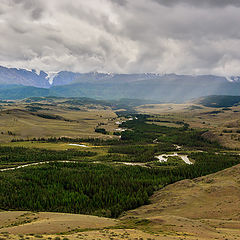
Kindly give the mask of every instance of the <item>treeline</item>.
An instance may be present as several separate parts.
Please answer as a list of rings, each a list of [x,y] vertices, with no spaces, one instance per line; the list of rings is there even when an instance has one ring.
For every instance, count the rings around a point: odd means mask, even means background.
[[[182,121],[175,121],[163,120],[152,118],[154,119],[147,119],[148,122],[154,122],[169,123],[174,123],[180,125],[184,125],[186,129],[187,128],[190,127],[188,126],[190,125]]]
[[[59,137],[52,137],[48,138],[42,137],[40,138],[22,139],[12,139],[11,142],[38,142],[57,143],[79,143],[81,142],[90,143],[97,146],[102,145],[106,146],[107,145],[113,145],[124,144],[120,142],[119,139],[109,139],[91,138],[77,138]]]
[[[189,157],[195,160],[196,160],[196,164],[198,164],[204,162],[211,164],[211,163],[215,164],[216,162],[218,163],[222,163],[230,161],[231,162],[236,162],[236,165],[240,160],[240,156],[237,154],[224,153],[206,152],[194,152],[190,154]]]
[[[13,172],[6,172],[0,173],[0,203],[1,209],[10,210],[23,210],[65,212],[91,214],[110,217],[117,217],[124,211],[138,207],[149,202],[149,198],[153,193],[153,191],[159,189],[168,184],[187,178],[194,178],[216,172],[239,163],[239,157],[230,155],[212,155],[207,158],[207,154],[198,154],[193,155],[196,161],[194,165],[182,165],[178,167],[168,167],[150,168],[122,166],[110,166],[101,164],[73,163],[53,163],[32,168],[19,169]]]
[[[0,163],[4,163],[23,162],[37,162],[44,161],[65,160],[70,160],[77,157],[89,157],[94,156],[97,154],[95,152],[85,151],[79,151],[71,149],[64,151],[59,151],[43,149],[18,147],[2,147],[1,145],[0,150]]]

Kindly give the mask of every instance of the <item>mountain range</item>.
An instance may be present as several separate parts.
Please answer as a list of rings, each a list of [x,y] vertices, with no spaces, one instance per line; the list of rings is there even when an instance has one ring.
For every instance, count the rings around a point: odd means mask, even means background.
[[[13,68],[0,67],[0,99],[19,99],[28,97],[39,96],[86,97],[101,99],[119,99],[123,98],[142,99],[156,100],[162,102],[183,102],[192,99],[210,95],[240,95],[240,77],[236,76],[232,77],[223,77],[211,75],[198,75],[200,76],[168,74],[164,75],[151,73],[135,74],[118,74],[93,72],[87,73],[76,73],[67,71],[63,71],[50,75],[43,71],[30,70]]]

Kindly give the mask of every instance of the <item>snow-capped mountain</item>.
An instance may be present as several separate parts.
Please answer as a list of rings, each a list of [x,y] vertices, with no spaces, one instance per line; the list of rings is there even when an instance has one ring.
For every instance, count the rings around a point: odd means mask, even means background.
[[[13,68],[0,67],[0,98],[20,98],[33,96],[52,96],[75,97],[87,97],[101,99],[113,99],[128,98],[157,100],[164,102],[181,102],[195,98],[211,95],[240,95],[240,77],[236,76],[228,77],[223,77],[211,75],[206,75],[194,76],[190,75],[162,74],[149,73],[137,74],[126,74],[104,73],[93,72],[87,73],[76,73],[68,71],[63,71],[56,73],[47,73],[43,71],[39,71]]]

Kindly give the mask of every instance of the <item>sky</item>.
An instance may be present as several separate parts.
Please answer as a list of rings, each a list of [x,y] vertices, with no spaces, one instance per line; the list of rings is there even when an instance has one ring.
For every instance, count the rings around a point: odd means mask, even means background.
[[[93,71],[123,73],[139,73],[148,72],[164,74],[170,73],[199,75],[204,74],[222,75],[223,76],[240,75],[240,0],[40,0],[0,0],[0,65],[12,67],[41,70],[51,73],[65,70],[79,72],[88,72]]]

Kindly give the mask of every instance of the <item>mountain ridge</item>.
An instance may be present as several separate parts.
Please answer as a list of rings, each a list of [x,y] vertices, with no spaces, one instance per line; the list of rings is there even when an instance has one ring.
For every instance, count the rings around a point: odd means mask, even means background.
[[[0,67],[0,84],[6,84],[4,85],[10,84],[8,85],[13,84],[28,86],[40,87],[44,87],[45,88],[50,87],[49,79],[48,78],[48,74],[43,71],[40,71],[39,74],[34,70],[29,71],[31,70],[13,68],[9,68],[1,66]]]
[[[187,79],[191,78],[192,80],[203,79],[228,81],[229,82],[240,82],[240,77],[236,76],[226,77],[208,74],[202,75],[183,75],[172,73],[167,74],[151,73],[112,73],[92,72],[80,73],[82,72],[61,71],[51,74],[41,70],[39,72],[34,69],[30,70],[22,68],[11,68],[0,66],[0,84],[16,84],[28,86],[43,87],[47,88],[53,86],[65,85],[73,83],[86,82],[97,82],[101,81],[103,82],[114,81],[131,82],[149,80],[169,80],[167,81],[176,80]]]
[[[99,99],[114,99],[129,98],[155,100],[163,102],[173,102],[180,103],[204,96],[213,95],[231,95],[236,96],[240,95],[240,77],[235,76],[229,78],[211,75],[186,75],[168,74],[164,75],[152,73],[120,74],[91,72],[89,73],[76,73],[68,71],[62,71],[51,75],[41,71],[37,73],[36,70],[31,70],[0,67],[0,99],[17,99],[29,97],[53,96],[66,97],[87,97]]]

